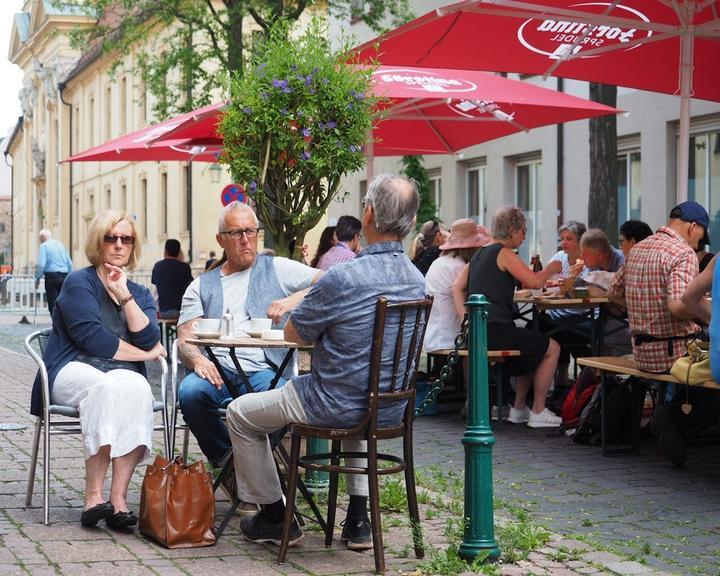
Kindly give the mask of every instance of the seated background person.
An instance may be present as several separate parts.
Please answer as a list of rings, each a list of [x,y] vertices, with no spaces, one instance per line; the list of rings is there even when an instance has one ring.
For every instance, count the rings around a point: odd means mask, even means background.
[[[201,318],[220,318],[228,307],[233,316],[236,334],[250,329],[251,319],[269,317],[273,319],[275,328],[284,326],[285,316],[302,298],[306,291],[322,272],[286,258],[257,255],[259,222],[254,212],[247,204],[234,202],[227,205],[220,213],[217,242],[224,249],[225,259],[222,265],[198,277],[188,288],[184,296],[178,327],[179,352],[183,364],[192,372],[180,383],[179,400],[184,419],[197,439],[203,453],[214,467],[222,466],[231,446],[226,428],[216,410],[232,398],[216,366],[195,346],[187,344],[186,340],[192,336],[192,322]],[[267,390],[286,352],[282,349],[237,349],[236,354],[254,390]],[[213,350],[223,368],[224,376],[233,383],[240,394],[246,392],[242,379],[235,369],[226,347]],[[232,498],[234,494],[235,479],[227,476],[226,486]]]
[[[163,260],[156,262],[152,271],[151,282],[157,287],[159,318],[165,319],[175,319],[179,317],[183,294],[193,279],[192,272],[189,264],[183,260],[180,242],[175,239],[168,239],[165,243]]]
[[[320,258],[317,267],[321,269],[326,270],[332,266],[353,259],[358,251],[360,246],[360,239],[361,223],[356,217],[345,215],[339,218],[335,230],[336,243]]]
[[[429,351],[453,348],[455,339],[460,329],[462,318],[458,317],[454,306],[452,294],[452,284],[478,248],[488,243],[492,239],[486,228],[476,225],[472,219],[461,219],[453,223],[448,241],[440,246],[441,256],[432,263],[425,278],[426,295],[434,297],[424,341],[424,350]]]
[[[421,274],[404,254],[401,241],[414,227],[419,198],[415,184],[401,177],[380,174],[370,183],[363,204],[362,229],[369,245],[353,260],[330,269],[311,290],[303,302],[293,311],[285,329],[285,339],[300,343],[315,342],[311,373],[296,377],[280,389],[242,396],[228,406],[227,420],[231,435],[240,499],[263,505],[256,516],[242,518],[240,526],[243,534],[250,541],[279,543],[282,535],[284,509],[283,496],[267,435],[293,421],[321,426],[351,427],[366,415],[370,361],[377,299],[382,295],[392,302],[424,299],[424,282]],[[372,549],[370,523],[367,514],[367,476],[349,475],[347,481],[350,502],[341,538],[351,550]],[[395,405],[379,410],[380,425],[389,425],[401,420],[404,406]],[[365,443],[344,441],[343,449],[351,451],[366,450]],[[380,374],[381,390],[386,389],[390,375],[383,361]],[[303,536],[295,522],[290,535],[290,544],[296,544]],[[364,460],[346,462],[352,466],[364,466]],[[412,331],[406,330],[409,339]]]
[[[441,223],[434,219],[423,223],[419,232],[414,239],[410,247],[409,256],[412,262],[421,272],[425,276],[430,266],[440,255],[440,251],[439,246],[445,242],[448,236],[448,232]]]
[[[600,270],[608,272],[617,272],[624,263],[625,259],[623,253],[611,245],[607,237],[603,231],[597,228],[591,228],[586,231],[581,238],[580,242],[581,256],[582,260],[589,271]]]
[[[564,279],[571,275],[571,270],[575,271],[574,276],[582,276],[585,271],[581,265],[578,269],[576,266],[577,261],[581,258],[580,240],[587,228],[585,224],[574,220],[570,220],[558,228],[561,250],[552,256],[549,262],[558,261],[563,265],[560,274]]]
[[[556,341],[539,332],[517,327],[513,320],[513,300],[516,282],[535,289],[541,288],[549,277],[561,271],[561,262],[551,261],[542,271],[533,272],[514,251],[521,246],[527,232],[525,216],[520,208],[513,206],[504,206],[497,211],[492,222],[492,242],[476,252],[469,264],[464,267],[453,286],[453,296],[458,316],[464,314],[466,298],[473,294],[484,294],[490,303],[487,334],[489,350],[517,349],[521,351],[521,356],[507,359],[504,368],[508,374],[517,376],[516,397],[508,418],[512,423],[524,423],[533,428],[561,426],[561,418],[555,415],[545,407],[546,396],[557,366],[559,346]],[[526,404],[526,398],[532,380],[534,393],[532,411]]]
[[[654,234],[633,247],[624,266],[618,273],[609,293],[613,298],[624,298],[627,306],[630,329],[633,336],[633,355],[638,368],[650,372],[667,373],[677,358],[687,353],[687,343],[700,333],[700,328],[693,320],[697,314],[697,307],[685,305],[682,300],[683,294],[698,273],[699,265],[694,251],[702,239],[708,242],[709,217],[704,208],[696,202],[686,201],[671,209],[667,224]],[[687,419],[680,408],[686,397],[684,389],[677,392],[669,408],[661,404],[656,407],[652,423],[664,453],[676,466],[683,466],[685,459],[685,447],[679,432]],[[691,388],[687,391],[691,399],[697,390]]]
[[[639,242],[652,235],[653,232],[649,225],[642,221],[638,220],[629,220],[620,225],[619,236],[619,245],[626,260],[632,247]]]
[[[79,409],[85,460],[85,494],[81,525],[93,526],[103,518],[111,528],[133,527],[138,519],[129,509],[126,498],[129,483],[137,464],[151,455],[153,426],[153,396],[145,374],[145,362],[167,354],[159,342],[159,332],[153,298],[146,288],[127,279],[124,267],[135,268],[140,256],[140,244],[133,219],[125,212],[109,210],[97,215],[90,225],[86,238],[85,253],[91,265],[71,273],[65,280],[53,316],[53,329],[44,356],[49,378],[51,401],[57,404],[74,406]],[[33,388],[31,413],[39,416],[42,406],[39,375]],[[112,473],[109,500],[103,494],[105,477],[112,462]]]

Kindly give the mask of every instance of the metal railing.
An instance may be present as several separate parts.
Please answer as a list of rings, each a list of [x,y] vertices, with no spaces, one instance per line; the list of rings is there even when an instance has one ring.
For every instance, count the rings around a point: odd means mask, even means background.
[[[41,279],[37,290],[35,287],[35,278],[31,275],[20,275],[6,274],[0,276],[0,309],[7,311],[24,313],[33,311],[36,306],[40,309],[47,309],[47,301],[45,292],[44,279]]]

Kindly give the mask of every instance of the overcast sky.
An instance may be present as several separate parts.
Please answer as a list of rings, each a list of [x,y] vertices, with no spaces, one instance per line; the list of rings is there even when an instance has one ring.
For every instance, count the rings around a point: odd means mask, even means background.
[[[22,5],[22,0],[0,0],[0,78],[2,82],[2,89],[0,89],[0,138],[6,136],[12,129],[21,113],[18,94],[22,84],[22,73],[19,67],[9,62],[8,57],[10,38],[14,14],[21,11]]]

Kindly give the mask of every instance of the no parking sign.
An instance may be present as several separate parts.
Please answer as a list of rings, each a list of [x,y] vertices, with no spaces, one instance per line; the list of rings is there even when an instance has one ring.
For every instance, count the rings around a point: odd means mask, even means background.
[[[245,193],[245,189],[240,184],[229,184],[222,189],[221,196],[221,201],[224,207],[235,201],[252,205],[252,200],[249,195]]]

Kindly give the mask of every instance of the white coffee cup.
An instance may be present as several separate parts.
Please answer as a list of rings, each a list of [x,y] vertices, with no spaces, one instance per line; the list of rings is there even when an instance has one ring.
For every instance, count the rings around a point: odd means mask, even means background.
[[[192,328],[195,333],[201,333],[199,334],[207,333],[218,332],[220,328],[220,319],[201,319],[193,322],[192,324]]]
[[[261,336],[263,340],[270,340],[279,341],[284,339],[284,331],[277,329],[271,329],[269,330],[263,330]]]
[[[272,320],[269,318],[252,318],[251,321],[251,328],[253,331],[257,331],[270,330],[272,327]]]

